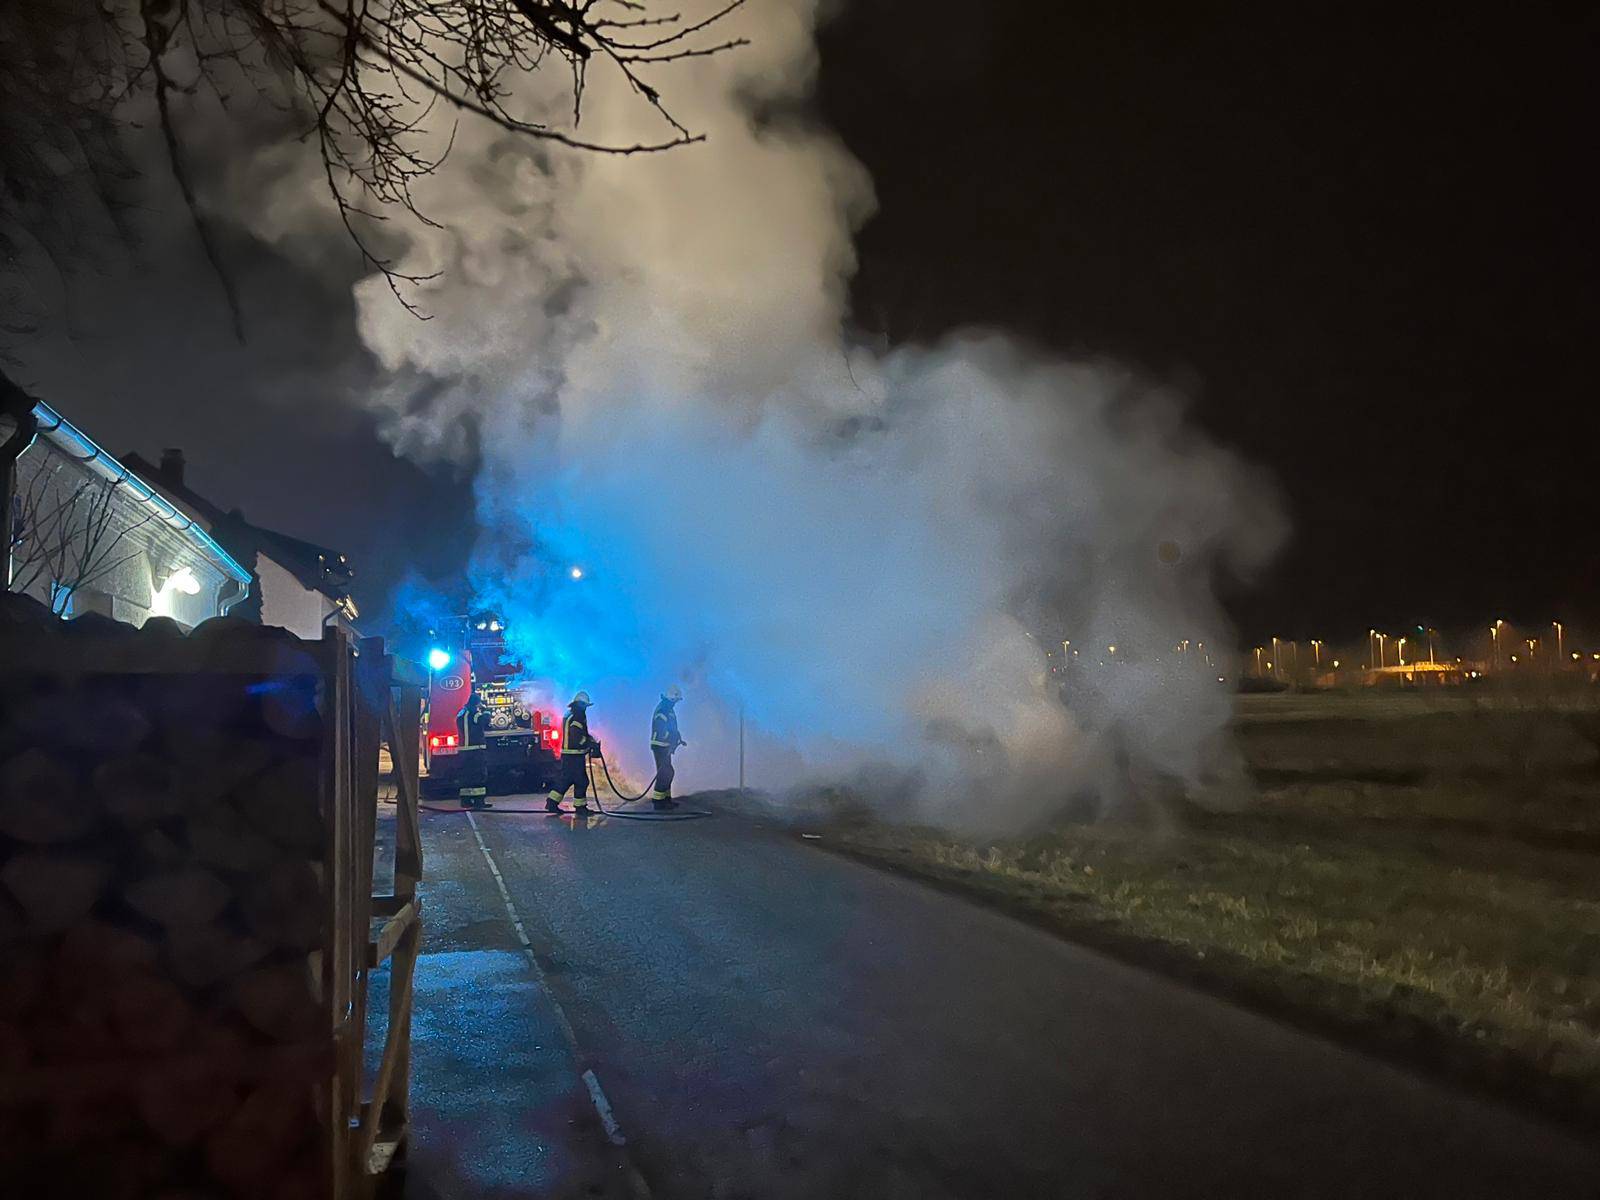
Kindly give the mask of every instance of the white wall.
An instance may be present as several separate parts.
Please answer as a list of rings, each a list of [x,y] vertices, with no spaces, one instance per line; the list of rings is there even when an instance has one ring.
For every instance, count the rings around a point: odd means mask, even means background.
[[[305,588],[292,573],[264,554],[258,553],[254,568],[260,583],[262,603],[261,624],[282,627],[305,639],[318,640],[322,639],[324,619],[333,611],[333,603],[323,593]]]
[[[68,616],[95,611],[138,626],[158,611],[189,627],[220,613],[219,595],[232,582],[219,563],[195,541],[162,521],[155,509],[137,499],[130,488],[111,490],[110,520],[93,538],[105,550],[98,560],[101,565],[89,578],[70,577],[67,581],[77,585],[73,599],[64,606]],[[84,490],[108,488],[108,483],[84,465],[61,454],[52,443],[41,437],[22,455],[17,464],[18,492],[33,501],[41,518]],[[32,565],[26,544],[17,554],[11,586],[51,605],[57,589],[54,573]],[[170,575],[186,567],[200,590],[192,595],[173,589],[157,592]],[[69,533],[76,558],[89,533],[81,520],[53,527],[56,539]]]

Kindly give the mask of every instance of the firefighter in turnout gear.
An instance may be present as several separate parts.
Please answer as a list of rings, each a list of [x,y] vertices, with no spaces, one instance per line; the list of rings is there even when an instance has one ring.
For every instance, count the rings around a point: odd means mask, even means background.
[[[560,802],[569,788],[573,789],[575,817],[586,817],[589,811],[586,802],[588,782],[587,758],[601,754],[601,744],[589,731],[586,713],[592,702],[587,693],[580,691],[575,695],[562,722],[561,759],[560,772],[547,797],[546,810],[552,813],[560,813]]]
[[[680,735],[675,707],[684,695],[679,687],[673,686],[663,694],[652,715],[650,744],[655,764],[656,774],[651,797],[655,809],[670,809],[678,807],[671,794],[674,771],[672,756],[677,748],[687,744]]]

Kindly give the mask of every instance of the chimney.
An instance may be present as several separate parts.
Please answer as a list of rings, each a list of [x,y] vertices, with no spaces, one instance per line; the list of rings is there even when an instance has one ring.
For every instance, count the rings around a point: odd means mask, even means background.
[[[158,472],[164,482],[177,487],[182,487],[184,483],[185,458],[181,448],[165,448],[162,452],[159,464]]]

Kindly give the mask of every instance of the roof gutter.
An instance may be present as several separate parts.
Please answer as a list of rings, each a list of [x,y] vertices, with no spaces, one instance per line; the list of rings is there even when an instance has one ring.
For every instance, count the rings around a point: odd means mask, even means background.
[[[39,436],[49,441],[66,455],[110,482],[113,487],[125,487],[142,503],[149,505],[161,521],[196,544],[247,592],[253,576],[226,552],[199,523],[182,512],[43,401],[36,401],[33,410]]]

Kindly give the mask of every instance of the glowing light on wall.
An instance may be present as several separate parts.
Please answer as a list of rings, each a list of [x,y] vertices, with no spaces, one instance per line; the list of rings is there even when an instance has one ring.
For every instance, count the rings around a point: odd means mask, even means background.
[[[186,566],[175,571],[169,575],[162,585],[162,590],[170,589],[188,595],[197,595],[202,587],[190,568]]]
[[[152,597],[150,608],[152,615],[173,616],[174,596],[179,593],[192,596],[201,592],[201,584],[190,567],[184,566],[169,573],[159,586],[152,589]]]

